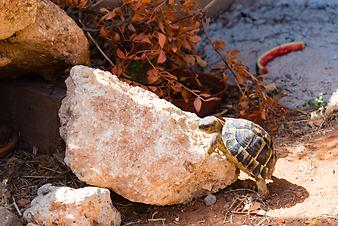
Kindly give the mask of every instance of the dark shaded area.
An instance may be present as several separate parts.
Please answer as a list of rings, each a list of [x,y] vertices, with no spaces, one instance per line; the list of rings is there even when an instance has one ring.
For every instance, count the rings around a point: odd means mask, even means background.
[[[273,182],[268,184],[268,188],[269,188],[271,194],[271,198],[266,201],[266,203],[270,209],[289,208],[295,205],[304,201],[305,199],[309,197],[309,194],[307,190],[303,187],[292,183],[282,178],[273,177]]]
[[[20,133],[20,146],[30,150],[34,147],[39,151],[46,153],[60,152],[64,150],[64,144],[59,134],[59,125],[58,110],[61,104],[61,101],[65,95],[66,89],[63,80],[53,81],[45,81],[38,77],[32,76],[26,77],[21,79],[5,80],[1,80],[0,85],[0,124],[8,125],[10,128],[14,129]]]

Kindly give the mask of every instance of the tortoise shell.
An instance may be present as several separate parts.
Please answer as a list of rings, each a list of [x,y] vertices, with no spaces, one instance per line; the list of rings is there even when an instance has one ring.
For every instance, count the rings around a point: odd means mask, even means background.
[[[270,135],[260,126],[250,121],[242,119],[225,118],[224,125],[222,129],[222,137],[227,153],[238,167],[245,172],[255,178],[270,179],[274,170],[276,162],[276,157]]]

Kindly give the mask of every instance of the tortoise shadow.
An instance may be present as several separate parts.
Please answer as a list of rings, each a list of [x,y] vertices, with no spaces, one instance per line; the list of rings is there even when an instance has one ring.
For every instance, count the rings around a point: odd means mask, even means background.
[[[273,176],[272,178],[273,182],[268,184],[268,185],[270,192],[270,198],[266,200],[266,203],[270,209],[290,208],[291,207],[297,204],[302,202],[309,197],[309,192],[303,187],[296,184],[294,184],[284,179],[275,177]]]
[[[292,183],[284,179],[273,176],[272,177],[273,182],[267,184],[270,194],[264,202],[269,209],[289,208],[299,203],[302,203],[305,199],[309,197],[308,191],[303,187]],[[234,183],[228,187],[229,191],[234,191],[239,194],[243,195],[249,192],[253,192],[254,196],[258,195],[255,181],[251,178],[246,180],[239,179]]]

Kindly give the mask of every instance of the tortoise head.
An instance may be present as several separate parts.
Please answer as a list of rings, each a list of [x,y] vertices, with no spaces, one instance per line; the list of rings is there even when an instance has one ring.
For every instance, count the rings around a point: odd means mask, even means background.
[[[199,125],[199,129],[207,133],[220,133],[222,130],[223,124],[222,120],[219,119],[213,116],[208,116],[201,119]]]

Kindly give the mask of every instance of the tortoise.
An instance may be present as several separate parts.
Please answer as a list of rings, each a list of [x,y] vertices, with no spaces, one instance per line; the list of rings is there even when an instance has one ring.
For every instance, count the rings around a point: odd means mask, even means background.
[[[260,126],[248,120],[231,118],[222,118],[222,119],[212,116],[208,116],[200,120],[199,128],[203,131],[212,134],[213,134],[210,145],[208,150],[208,154],[212,154],[217,148],[226,156],[228,160],[232,163],[239,169],[243,171],[251,177],[255,178],[258,192],[263,198],[267,197],[269,193],[265,179],[271,179],[276,163],[276,155],[273,149],[273,144],[270,135]]]

